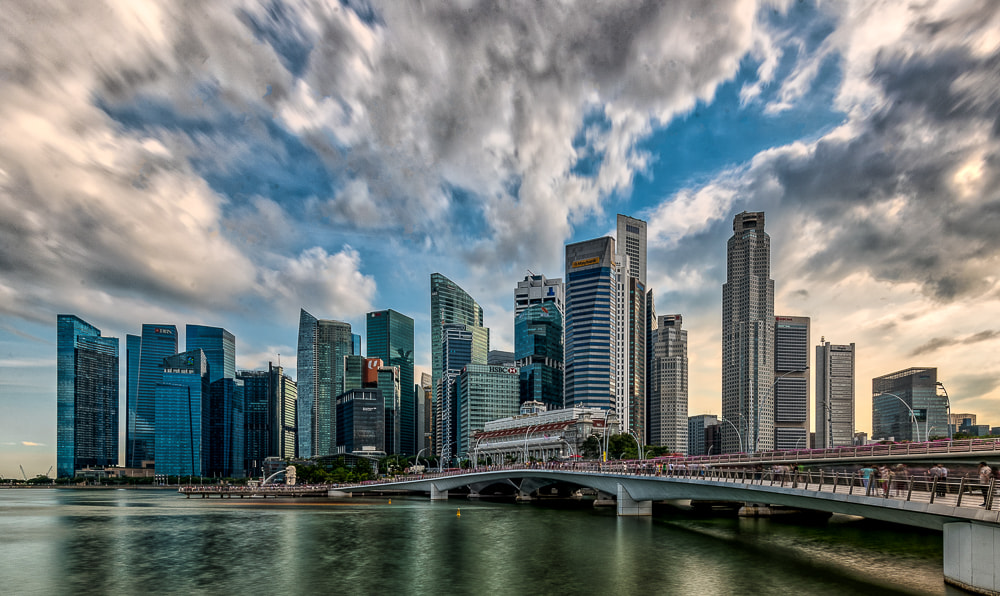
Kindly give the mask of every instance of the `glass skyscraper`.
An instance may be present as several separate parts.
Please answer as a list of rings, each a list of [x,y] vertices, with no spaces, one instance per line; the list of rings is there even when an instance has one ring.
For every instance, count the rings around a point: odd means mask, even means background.
[[[209,464],[209,446],[211,411],[208,360],[200,349],[166,357],[161,362],[161,379],[155,388],[155,438],[156,470],[157,474],[176,475],[207,475]]]
[[[431,285],[431,340],[432,362],[432,385],[435,389],[435,400],[437,400],[437,390],[444,371],[443,338],[442,332],[443,326],[450,324],[464,325],[472,337],[471,363],[484,364],[488,363],[489,341],[489,329],[483,327],[483,311],[480,305],[458,285],[440,273],[432,273],[430,277]],[[436,402],[434,410],[440,414],[441,408]],[[436,442],[439,449],[442,443],[440,437]],[[438,429],[442,421],[438,420]]]
[[[186,351],[199,349],[203,351],[208,361],[209,367],[210,382],[214,382],[222,378],[235,379],[236,348],[234,334],[222,328],[188,324],[186,328]]]
[[[100,330],[74,315],[57,315],[57,477],[73,477],[76,470],[88,467],[114,466],[118,464],[119,339],[112,337],[102,337]]]
[[[387,366],[395,366],[399,368],[399,383],[402,390],[400,408],[397,414],[399,421],[399,453],[406,455],[414,455],[417,451],[416,401],[412,389],[414,385],[414,319],[391,309],[367,313],[366,319],[367,353],[368,358],[380,358]]]
[[[613,408],[616,394],[617,282],[614,239],[610,236],[566,245],[565,328],[565,407]]]
[[[734,217],[733,228],[734,232],[727,245],[727,282],[723,285],[722,340],[722,416],[726,422],[722,422],[722,450],[727,453],[742,451],[755,452],[773,450],[775,434],[775,415],[773,390],[774,368],[774,281],[770,279],[770,240],[764,229],[764,212],[741,212]]]
[[[544,403],[549,410],[563,408],[563,335],[562,314],[554,302],[532,304],[515,316],[515,364],[520,368],[519,393],[519,402],[538,401]]]
[[[283,369],[269,363],[266,371],[238,371],[237,378],[244,383],[245,415],[244,466],[249,476],[258,478],[263,472],[263,460],[268,457],[296,458],[296,407],[297,395],[295,381],[283,373]]]
[[[483,430],[487,422],[517,415],[519,411],[519,377],[517,367],[468,364],[462,369],[455,382],[455,391],[458,407],[458,423],[456,429],[457,456],[467,457],[475,445],[473,439],[475,432]]]
[[[948,430],[947,399],[937,394],[937,368],[915,367],[872,379],[872,438],[876,440],[887,439],[898,441],[924,441],[930,436],[947,435]]]
[[[164,358],[177,354],[178,342],[176,325],[143,324],[141,336],[127,335],[127,357],[128,379],[126,400],[128,412],[126,432],[126,466],[138,468],[145,462],[155,461],[155,397],[156,387],[162,379]]]
[[[472,362],[474,335],[462,324],[447,324],[442,327],[442,375],[434,389],[434,406],[435,410],[436,452],[447,462],[458,453],[457,437],[459,418],[458,399],[455,387],[455,381],[463,368]]]
[[[297,369],[298,375],[298,413],[299,457],[312,457],[328,455],[336,452],[336,417],[335,399],[343,390],[344,357],[354,353],[354,340],[350,324],[338,321],[317,319],[305,310],[300,311]]]

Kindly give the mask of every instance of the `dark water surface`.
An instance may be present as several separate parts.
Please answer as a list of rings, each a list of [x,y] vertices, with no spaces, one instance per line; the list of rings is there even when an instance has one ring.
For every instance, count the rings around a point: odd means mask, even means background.
[[[698,518],[674,510],[649,518],[617,518],[613,510],[457,500],[433,503],[425,498],[313,500],[187,499],[172,491],[114,490],[0,489],[0,594],[153,594],[176,593],[221,594],[518,594],[794,594],[798,595],[895,594],[963,594],[942,582],[942,534],[841,517],[814,523],[720,517]]]

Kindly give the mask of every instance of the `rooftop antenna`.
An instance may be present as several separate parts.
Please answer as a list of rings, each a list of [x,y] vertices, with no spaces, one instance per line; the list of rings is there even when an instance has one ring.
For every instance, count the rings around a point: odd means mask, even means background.
[[[277,354],[278,364],[279,368],[281,367],[280,358],[280,353]]]

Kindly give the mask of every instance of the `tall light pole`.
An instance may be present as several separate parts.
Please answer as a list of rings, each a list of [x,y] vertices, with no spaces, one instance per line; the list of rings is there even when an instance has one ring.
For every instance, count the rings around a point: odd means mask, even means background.
[[[612,413],[617,423],[617,414],[615,408],[609,407],[605,415],[604,444],[604,449],[602,455],[602,460],[607,461],[608,457],[608,453],[610,432],[610,421]]]
[[[919,425],[917,419],[916,419],[914,410],[899,396],[895,394],[888,392],[883,391],[878,394],[881,395],[888,395],[894,397],[904,405],[910,413],[916,431],[918,443],[920,439],[919,432]],[[926,436],[925,439],[926,442]]]
[[[941,390],[946,401],[947,417],[947,424],[948,440],[952,441],[953,437],[952,428],[951,414],[950,399],[946,389],[941,381],[936,382],[937,387]]]
[[[735,432],[737,433],[740,450],[741,453],[743,453],[744,449],[742,436],[735,424],[731,421],[723,417],[722,416],[721,420],[729,423],[733,427]]]
[[[633,431],[634,430],[629,430],[629,435],[635,439],[637,443],[637,448],[638,458],[641,462],[644,459],[643,454],[643,448],[640,442],[637,432]]]

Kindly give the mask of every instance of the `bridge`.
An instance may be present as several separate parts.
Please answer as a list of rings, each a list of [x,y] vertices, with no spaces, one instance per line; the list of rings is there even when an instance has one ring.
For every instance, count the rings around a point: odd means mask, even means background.
[[[944,575],[947,582],[978,593],[1000,594],[1000,509],[995,502],[996,478],[983,486],[976,475],[944,478],[925,473],[913,474],[895,467],[898,463],[912,464],[947,461],[953,464],[1000,460],[1000,440],[857,447],[832,450],[811,450],[605,463],[591,462],[501,466],[452,471],[341,486],[330,491],[330,496],[342,496],[353,492],[402,491],[429,493],[431,499],[448,499],[448,491],[465,487],[474,495],[498,484],[513,487],[521,498],[529,498],[545,487],[565,485],[595,489],[599,500],[615,501],[619,516],[651,516],[653,501],[685,500],[742,502],[749,511],[758,511],[769,505],[846,514],[942,531],[944,543]],[[901,472],[887,480],[865,477],[854,469],[859,462],[882,462]],[[809,464],[807,469],[793,469],[790,464]]]

